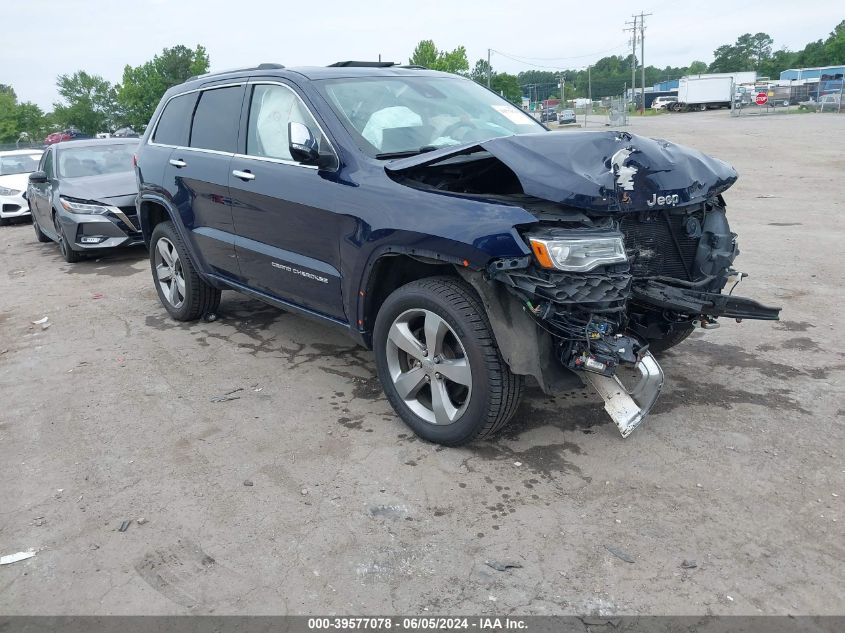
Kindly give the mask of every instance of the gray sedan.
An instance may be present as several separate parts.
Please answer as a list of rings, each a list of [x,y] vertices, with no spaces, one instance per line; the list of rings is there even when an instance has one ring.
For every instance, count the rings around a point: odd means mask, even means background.
[[[138,140],[116,139],[93,139],[62,142],[48,147],[42,157],[37,171],[29,175],[28,194],[36,237],[41,242],[56,241],[66,262],[76,262],[83,258],[86,252],[102,252],[118,247],[142,244],[143,239],[139,229],[134,201],[137,193],[137,185],[133,169],[133,154],[138,146]]]

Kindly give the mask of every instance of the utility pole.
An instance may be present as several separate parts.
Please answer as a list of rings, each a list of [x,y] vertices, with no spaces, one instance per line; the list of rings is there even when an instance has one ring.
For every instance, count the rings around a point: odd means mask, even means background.
[[[491,86],[491,50],[492,49],[488,48],[488,56],[487,63],[488,61],[487,74],[487,84],[488,90]]]
[[[644,50],[644,18],[653,14],[645,14],[641,11],[640,16],[640,33],[641,55],[640,61],[641,65],[641,111],[644,115],[645,105],[645,99],[644,95],[645,91],[645,73]]]
[[[634,96],[636,91],[636,73],[637,59],[636,55],[637,33],[637,20],[638,16],[633,15],[634,21],[625,23],[632,26],[629,28],[623,29],[623,31],[631,31],[631,37],[632,52],[631,57],[631,70],[632,76],[631,87],[631,104],[635,102]]]

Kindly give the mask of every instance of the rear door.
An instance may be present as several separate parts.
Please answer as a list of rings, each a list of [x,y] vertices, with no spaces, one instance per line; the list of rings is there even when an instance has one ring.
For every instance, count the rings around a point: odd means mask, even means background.
[[[349,219],[335,211],[337,201],[343,198],[342,186],[327,176],[332,172],[294,161],[289,151],[288,122],[305,123],[319,143],[321,152],[333,154],[336,165],[337,155],[306,105],[291,85],[277,80],[255,81],[249,86],[244,111],[246,134],[241,143],[241,153],[234,157],[229,181],[235,226],[238,234],[237,251],[242,273],[250,286],[267,294],[337,319],[346,320],[342,301],[339,245],[344,226],[351,231]]]
[[[231,160],[237,147],[240,114],[245,86],[241,83],[216,86],[175,97],[166,105],[153,143],[160,143],[159,135],[165,138],[172,132],[171,149],[163,180],[173,203],[179,211],[195,253],[200,257],[209,272],[240,281],[241,277],[234,246],[235,236],[228,184]],[[177,116],[172,131],[162,127],[172,103]],[[190,122],[190,127],[175,125],[180,120]]]

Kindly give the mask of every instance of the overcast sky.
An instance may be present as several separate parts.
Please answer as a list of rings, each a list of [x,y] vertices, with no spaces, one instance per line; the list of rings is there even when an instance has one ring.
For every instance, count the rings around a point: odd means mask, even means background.
[[[646,19],[646,63],[661,67],[686,65],[696,58],[710,63],[715,46],[732,42],[742,33],[766,32],[775,39],[775,48],[801,49],[808,41],[826,38],[835,25],[845,17],[845,6],[832,0],[644,0],[640,3],[616,0],[585,1],[471,0],[318,0],[313,2],[277,0],[2,0],[3,30],[0,58],[0,83],[12,84],[21,101],[33,101],[47,110],[57,98],[55,76],[82,69],[119,83],[124,64],[139,65],[167,46],[203,44],[209,51],[212,71],[273,61],[288,65],[323,65],[344,59],[406,61],[420,39],[433,39],[440,50],[465,45],[471,66],[486,55],[488,47],[526,61],[521,63],[494,52],[491,60],[495,70],[516,72],[542,66],[552,69],[581,67],[609,54],[625,54],[630,49],[623,23],[641,10],[654,14]]]

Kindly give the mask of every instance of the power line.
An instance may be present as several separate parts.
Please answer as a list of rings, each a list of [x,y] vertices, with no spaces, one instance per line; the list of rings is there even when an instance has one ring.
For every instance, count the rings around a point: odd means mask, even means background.
[[[491,49],[492,52],[516,62],[538,68],[554,70],[569,70],[560,65],[553,66],[538,64],[526,60],[529,59],[540,59],[538,58],[522,58],[505,53],[495,49]],[[587,55],[575,56],[567,58],[555,58],[560,60],[571,59],[579,59],[596,56],[605,53],[617,51],[624,47],[627,48],[627,42],[611,49],[594,53]]]
[[[582,55],[563,57],[537,57],[514,55],[493,49],[492,51],[512,59],[515,57],[528,60],[547,61],[552,61],[573,59],[577,59],[595,56],[603,53],[615,51],[622,47],[628,45],[624,43],[602,51],[598,51],[591,53]]]

